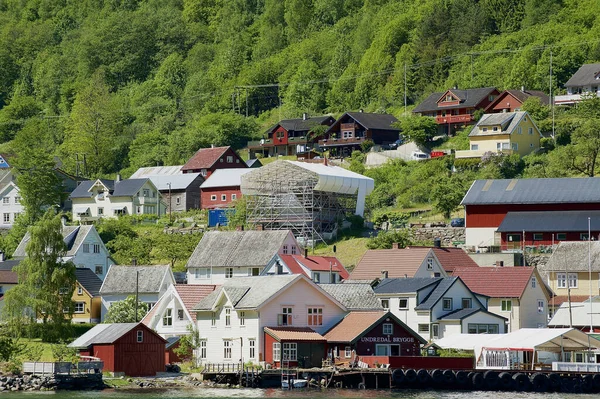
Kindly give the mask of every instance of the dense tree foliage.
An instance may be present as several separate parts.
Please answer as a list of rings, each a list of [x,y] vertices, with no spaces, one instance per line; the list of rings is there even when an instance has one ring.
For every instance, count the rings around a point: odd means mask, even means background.
[[[600,59],[598,5],[595,0],[482,0],[425,0],[136,0],[94,1],[0,0],[0,142],[4,151],[19,153],[12,140],[26,134],[35,138],[50,155],[59,155],[68,172],[76,172],[76,157],[85,157],[88,176],[111,176],[121,170],[126,174],[141,166],[182,162],[201,146],[228,144],[240,149],[248,138],[260,137],[261,129],[281,118],[350,110],[388,111],[400,115],[405,94],[409,107],[434,91],[456,85],[462,88],[486,86],[548,90],[550,53],[553,58],[553,88],[555,92],[582,63]]]
[[[104,323],[133,323],[138,322],[145,316],[148,311],[148,304],[143,302],[138,302],[136,310],[136,297],[132,295],[126,298],[126,299],[112,303],[108,311],[104,320]]]

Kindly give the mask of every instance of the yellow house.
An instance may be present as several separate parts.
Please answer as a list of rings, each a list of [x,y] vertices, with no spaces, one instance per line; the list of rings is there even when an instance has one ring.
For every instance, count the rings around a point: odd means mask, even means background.
[[[561,304],[568,302],[570,296],[571,303],[587,301],[591,293],[593,297],[600,295],[600,241],[562,241],[556,248],[546,264],[540,266],[540,272],[550,288],[555,292],[556,296],[550,303],[550,309],[554,310],[559,308]]]
[[[529,154],[540,148],[540,140],[542,136],[535,123],[527,112],[523,111],[512,112],[489,114],[485,114],[473,128],[469,134],[470,150],[464,151],[456,151],[455,158],[471,158],[480,157],[487,152],[509,154],[517,154],[524,156]]]
[[[76,287],[71,298],[75,304],[75,308],[72,319],[72,323],[99,323],[101,316],[101,300],[99,292],[103,281],[90,269],[86,268],[76,268]]]

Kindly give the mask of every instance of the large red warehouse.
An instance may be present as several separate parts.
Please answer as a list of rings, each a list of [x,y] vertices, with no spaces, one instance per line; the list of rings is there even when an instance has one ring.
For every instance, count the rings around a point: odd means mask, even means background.
[[[116,323],[112,324],[99,324],[75,340],[69,347],[78,349],[81,356],[93,356],[101,359],[104,363],[103,370],[112,372],[123,373],[128,376],[154,376],[158,372],[165,371],[165,347],[166,341],[155,332],[141,323]]]
[[[589,217],[592,236],[597,238],[600,230],[600,178],[543,178],[532,179],[475,180],[462,202],[465,208],[466,245],[476,247],[500,246],[502,250],[517,250],[522,246],[532,246],[549,245],[561,241],[588,240],[588,219]]]

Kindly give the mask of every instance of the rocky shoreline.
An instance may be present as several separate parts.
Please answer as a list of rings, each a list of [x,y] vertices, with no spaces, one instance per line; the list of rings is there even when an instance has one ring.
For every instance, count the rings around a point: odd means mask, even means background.
[[[106,387],[103,381],[101,374],[93,374],[89,375],[59,375],[49,376],[27,375],[0,376],[0,392],[33,391],[73,390],[100,390]]]

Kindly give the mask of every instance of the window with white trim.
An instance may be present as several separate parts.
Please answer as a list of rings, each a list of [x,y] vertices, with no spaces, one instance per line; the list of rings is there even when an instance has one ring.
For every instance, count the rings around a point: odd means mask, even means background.
[[[281,326],[288,326],[292,325],[292,311],[293,311],[292,307],[283,307],[282,309],[282,313],[278,315],[278,325]]]
[[[538,313],[543,314],[545,310],[545,304],[544,300],[538,300],[537,303],[538,308]]]
[[[245,326],[245,313],[244,311],[240,311],[238,316],[239,318],[240,326]]]
[[[256,340],[254,339],[249,339],[249,358],[251,359],[255,359],[256,357]]]
[[[382,326],[383,334],[386,335],[392,335],[393,333],[393,324],[389,323],[384,323]]]
[[[81,314],[85,312],[85,302],[76,302],[75,305],[74,309],[74,313],[79,314]]]
[[[408,298],[399,298],[399,309],[403,310],[408,309]]]
[[[222,194],[221,197],[221,201],[227,201],[227,196],[226,194]]]
[[[273,361],[281,361],[281,344],[278,342],[274,342],[273,345]]]
[[[3,197],[3,204],[9,204],[10,202],[10,198],[8,197]]]
[[[229,360],[232,358],[232,341],[230,340],[225,340],[223,341],[224,353],[224,359]]]
[[[294,245],[292,245],[291,248],[291,254],[297,254],[297,247]]]
[[[533,233],[533,240],[536,241],[542,241],[543,239],[543,233]]]
[[[345,358],[351,358],[352,352],[351,346],[345,346],[344,355]]]
[[[196,279],[210,279],[211,275],[211,269],[209,268],[196,268],[194,271],[194,275]]]
[[[512,300],[502,300],[501,303],[501,310],[504,312],[508,312],[512,311]]]
[[[217,317],[216,316],[216,312],[211,312],[211,327],[215,327],[216,325],[216,321]]]
[[[3,221],[5,224],[10,222],[10,213],[4,213],[3,216]]]
[[[321,273],[319,272],[313,272],[313,281],[316,283],[320,283],[321,281]]]
[[[381,299],[381,304],[384,309],[385,310],[389,310],[389,299],[385,298],[387,299]]]
[[[212,200],[210,201],[216,201],[217,199],[217,195],[211,195],[210,199]]]
[[[233,267],[227,267],[225,270],[225,278],[227,278],[228,279],[233,277]]]
[[[532,288],[536,288],[537,284],[537,281],[535,276],[532,276],[531,281],[531,286]]]
[[[228,155],[227,158],[227,163],[233,163],[233,156]]]
[[[231,194],[231,200],[233,201],[237,199],[237,194]]]
[[[93,253],[97,254],[100,253],[100,244],[94,244],[93,247]]]
[[[181,201],[181,197],[177,196],[179,197],[176,197],[176,202],[175,200],[176,205],[180,205]]]
[[[439,330],[439,324],[432,324],[432,338],[436,339],[440,337]]]
[[[200,358],[202,359],[206,359],[207,357],[207,341],[205,340],[201,340],[200,343]]]
[[[260,268],[254,267],[249,267],[248,270],[248,276],[259,276],[260,274]]]
[[[443,298],[442,302],[443,308],[444,311],[448,311],[452,310],[452,298]]]
[[[78,286],[77,289],[77,293],[78,295],[82,295],[83,293],[83,288],[80,286]]]
[[[225,326],[230,326],[231,324],[231,308],[225,308]]]
[[[432,258],[428,258],[427,261],[427,270],[433,270],[433,260]]]
[[[171,308],[167,308],[163,316],[163,326],[172,326],[172,310]]]
[[[567,277],[566,273],[557,273],[557,288],[567,288]]]
[[[570,288],[577,288],[578,286],[578,274],[576,273],[568,273],[567,277],[568,279],[568,283]]]
[[[143,341],[143,332],[142,330],[138,330],[137,333],[137,341],[138,343],[142,343]]]
[[[430,324],[419,324],[418,327],[418,332],[421,333],[429,333],[430,328],[429,325]]]
[[[297,343],[283,343],[282,354],[284,359],[291,361],[296,361],[297,359]]]
[[[310,307],[312,308],[308,308],[308,325],[311,326],[322,326],[323,324],[323,308],[321,307]]]
[[[288,254],[288,245],[283,245],[282,252],[284,254]]]
[[[178,309],[178,320],[184,320],[184,310],[182,309]]]

